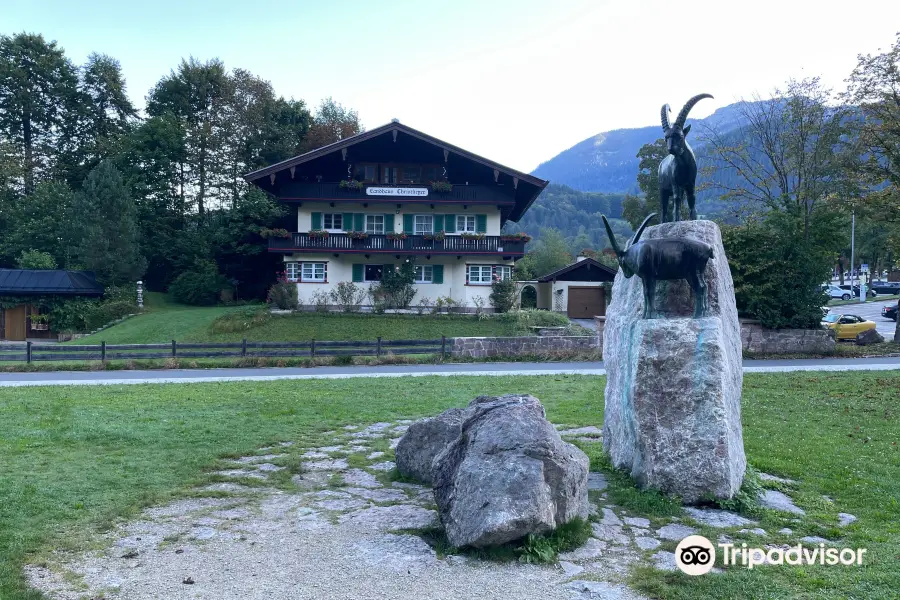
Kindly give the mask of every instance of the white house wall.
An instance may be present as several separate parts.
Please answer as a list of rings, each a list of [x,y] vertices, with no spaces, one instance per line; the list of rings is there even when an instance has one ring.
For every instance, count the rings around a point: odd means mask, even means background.
[[[394,213],[394,232],[403,232],[403,214],[438,215],[475,215],[482,214],[487,216],[485,234],[491,236],[501,235],[501,221],[500,212],[496,207],[480,205],[471,205],[455,204],[435,204],[435,208],[431,209],[429,204],[404,204],[402,201],[394,204],[370,203],[368,209],[360,205],[342,203],[333,207],[328,202],[304,202],[302,206],[297,208],[297,232],[309,232],[312,228],[312,212],[331,213],[359,213],[380,215]],[[403,206],[399,209],[395,208],[397,203]]]
[[[428,305],[432,307],[438,297],[450,297],[457,303],[471,309],[475,307],[475,299],[479,297],[484,298],[484,308],[490,308],[489,296],[491,291],[491,285],[466,285],[466,270],[468,265],[513,265],[514,261],[508,261],[479,257],[434,256],[430,259],[422,256],[416,258],[416,265],[444,265],[443,284],[415,284],[417,293],[411,305],[415,305],[425,298],[429,299]],[[341,255],[337,257],[330,253],[316,254],[303,253],[285,257],[283,262],[327,262],[327,283],[297,282],[299,300],[301,305],[314,305],[313,296],[318,290],[328,294],[342,281],[352,282],[352,264],[391,264],[398,265],[403,261],[390,254],[371,254],[369,260],[360,255]],[[374,284],[366,282],[356,282],[357,286],[367,290]],[[367,298],[362,304],[369,305],[371,301]]]

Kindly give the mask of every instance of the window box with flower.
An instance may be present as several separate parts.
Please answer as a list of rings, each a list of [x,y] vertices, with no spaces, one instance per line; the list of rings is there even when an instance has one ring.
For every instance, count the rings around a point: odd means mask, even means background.
[[[520,242],[527,243],[532,240],[531,236],[524,233],[512,233],[508,234],[501,234],[500,239],[501,241],[510,242]]]
[[[329,236],[329,232],[326,230],[316,229],[312,229],[307,233],[311,239],[327,239]]]
[[[349,190],[360,191],[364,189],[366,184],[363,182],[355,180],[341,180],[339,183],[339,188]]]
[[[431,185],[431,190],[436,193],[449,193],[453,187],[451,183],[447,181],[432,181],[430,185]]]
[[[423,234],[423,239],[427,241],[432,241],[443,242],[446,235],[444,231],[437,231],[433,233],[427,233]]]
[[[406,240],[409,235],[404,232],[390,232],[386,234],[386,239],[393,241],[399,241]]]
[[[465,232],[467,233],[460,233],[460,237],[467,240],[483,240],[487,237],[485,233],[471,233]]]

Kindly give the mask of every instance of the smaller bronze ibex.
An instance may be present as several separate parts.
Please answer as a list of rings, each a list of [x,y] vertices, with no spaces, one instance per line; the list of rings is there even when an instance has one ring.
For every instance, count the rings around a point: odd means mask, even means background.
[[[707,289],[704,273],[708,260],[714,257],[713,247],[703,242],[680,238],[661,238],[639,241],[648,222],[657,215],[653,212],[642,223],[623,251],[619,249],[616,239],[605,216],[602,217],[610,241],[624,275],[629,278],[636,274],[642,279],[644,294],[644,309],[643,318],[648,319],[654,318],[654,297],[656,282],[660,280],[670,280],[685,279],[691,287],[695,298],[694,318],[706,317],[708,308]]]

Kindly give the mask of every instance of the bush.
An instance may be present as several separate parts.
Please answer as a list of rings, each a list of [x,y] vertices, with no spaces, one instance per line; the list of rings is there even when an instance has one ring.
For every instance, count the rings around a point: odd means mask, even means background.
[[[299,306],[299,298],[296,284],[288,280],[285,274],[282,274],[276,283],[269,289],[266,302],[282,310],[296,310]]]
[[[330,294],[332,300],[344,313],[359,312],[361,306],[366,297],[366,290],[360,286],[358,286],[354,283],[344,281],[337,284]]]
[[[322,290],[316,290],[311,296],[311,300],[316,312],[327,312],[328,310],[330,297],[329,294]]]
[[[830,218],[824,215],[814,215],[813,221],[815,236],[804,240],[801,230],[800,218],[783,212],[772,211],[762,219],[754,219],[740,226],[722,226],[722,237],[734,283],[736,303],[740,315],[758,319],[766,328],[819,328],[822,316],[821,306],[826,302],[820,287],[823,281],[829,280],[836,252],[827,247],[839,238]]]
[[[373,307],[383,304],[385,308],[396,308],[405,309],[409,307],[416,294],[415,284],[415,264],[413,260],[407,260],[396,270],[389,268],[385,269],[382,275],[382,281],[370,289],[373,300]]]
[[[170,285],[169,290],[176,301],[185,304],[203,306],[215,305],[219,298],[221,290],[227,285],[223,276],[219,274],[218,269],[215,262],[210,260],[197,260],[191,270],[181,273]]]
[[[135,302],[114,299],[106,301],[82,298],[73,298],[51,305],[49,312],[49,321],[52,331],[79,333],[90,331],[108,324],[130,314],[137,312],[137,308]]]
[[[517,296],[518,295],[516,283],[510,278],[505,280],[495,280],[492,284],[491,288],[490,301],[493,307],[499,312],[504,313],[510,311],[516,306]]]
[[[57,263],[53,256],[49,253],[36,250],[23,251],[16,261],[17,268],[22,269],[45,270],[53,270],[57,268]]]

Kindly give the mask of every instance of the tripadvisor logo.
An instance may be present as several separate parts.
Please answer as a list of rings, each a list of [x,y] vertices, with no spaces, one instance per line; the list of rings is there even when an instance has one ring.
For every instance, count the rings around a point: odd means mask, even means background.
[[[823,542],[817,547],[805,547],[801,544],[791,547],[748,548],[746,543],[737,548],[734,543],[719,544],[723,566],[745,565],[748,569],[763,565],[811,565],[816,564],[832,566],[837,565],[861,565],[866,549],[836,548],[827,548]],[[697,535],[685,537],[675,549],[675,561],[678,568],[686,574],[694,576],[708,573],[714,567],[716,555],[715,547],[707,538]]]
[[[675,561],[678,568],[687,575],[695,576],[706,574],[713,568],[715,561],[715,549],[712,543],[705,536],[692,535],[683,539],[677,546],[675,552]]]

